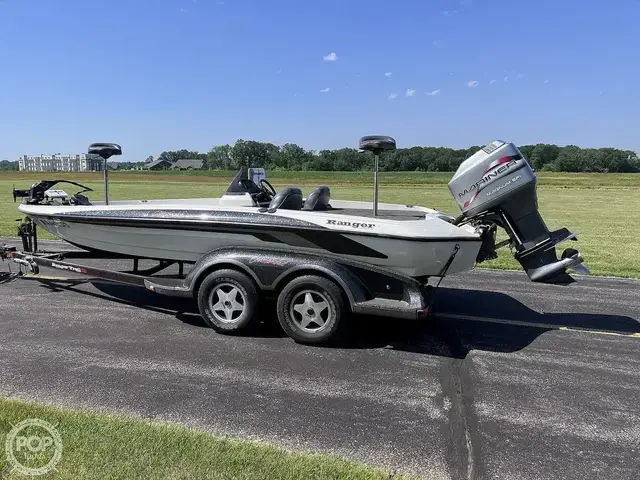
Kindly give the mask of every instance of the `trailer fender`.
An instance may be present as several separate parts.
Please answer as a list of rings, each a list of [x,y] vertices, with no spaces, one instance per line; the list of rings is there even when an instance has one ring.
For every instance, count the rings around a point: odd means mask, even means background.
[[[292,267],[282,273],[275,281],[273,285],[274,290],[279,291],[283,288],[292,280],[297,277],[309,274],[318,274],[335,282],[345,294],[351,308],[356,303],[370,298],[371,296],[363,282],[348,269],[336,263],[329,265],[325,265],[326,261],[322,260],[317,262],[309,262]]]
[[[184,281],[185,287],[195,293],[199,285],[210,272],[222,268],[233,268],[249,275],[256,283],[260,290],[268,292],[274,292],[281,288],[294,277],[309,273],[319,274],[334,281],[343,290],[350,304],[368,299],[370,295],[362,281],[347,268],[334,261],[318,255],[304,255],[281,251],[227,247],[219,250],[213,251],[201,258],[190,271]]]

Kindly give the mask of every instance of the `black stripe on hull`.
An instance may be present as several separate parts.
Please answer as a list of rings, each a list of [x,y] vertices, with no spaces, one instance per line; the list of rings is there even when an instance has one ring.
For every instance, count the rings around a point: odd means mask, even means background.
[[[109,218],[92,217],[50,216],[52,218],[63,222],[93,225],[147,229],[157,229],[191,231],[200,231],[214,233],[225,233],[247,235],[251,235],[263,241],[288,245],[293,247],[316,248],[320,250],[326,250],[335,254],[384,259],[388,258],[387,255],[351,239],[344,237],[342,233],[320,227],[316,231],[300,230],[300,227],[278,228],[271,226],[244,225],[216,224],[208,222],[176,221],[160,221],[151,219]],[[286,233],[286,242],[277,235],[282,231]]]
[[[122,219],[148,221],[152,220],[159,221],[178,221],[221,224],[256,225],[265,226],[278,226],[304,228],[322,228],[313,223],[298,219],[261,213],[202,210],[191,210],[160,209],[94,210],[61,213],[53,215],[57,218],[94,218],[118,220]]]

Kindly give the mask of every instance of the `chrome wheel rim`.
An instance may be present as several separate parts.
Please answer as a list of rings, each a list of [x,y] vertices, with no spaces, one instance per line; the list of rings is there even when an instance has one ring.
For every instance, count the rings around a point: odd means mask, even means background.
[[[328,299],[324,294],[311,290],[304,290],[297,293],[292,300],[289,313],[293,321],[300,330],[309,333],[317,333],[325,328],[332,314],[331,305]]]
[[[232,323],[238,320],[246,310],[247,303],[244,293],[236,285],[229,283],[220,283],[213,288],[209,297],[209,307],[212,314],[219,322],[226,323]]]

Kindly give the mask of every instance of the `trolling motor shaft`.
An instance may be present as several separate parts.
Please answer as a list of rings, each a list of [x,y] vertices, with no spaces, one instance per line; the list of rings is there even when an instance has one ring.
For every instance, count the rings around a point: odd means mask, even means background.
[[[105,193],[105,204],[109,205],[108,177],[108,165],[107,161],[111,156],[123,154],[120,145],[113,143],[94,143],[89,146],[88,151],[89,154],[100,156],[103,160],[104,183]]]
[[[373,202],[373,212],[374,216],[378,216],[378,185],[379,163],[379,157],[382,152],[387,151],[392,151],[396,150],[396,142],[394,138],[387,136],[372,135],[370,136],[365,136],[360,139],[359,148],[361,152],[369,151],[374,154],[374,179]]]

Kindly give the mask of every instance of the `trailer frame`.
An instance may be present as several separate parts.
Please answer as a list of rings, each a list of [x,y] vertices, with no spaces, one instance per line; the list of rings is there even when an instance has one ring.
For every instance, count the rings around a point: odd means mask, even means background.
[[[322,293],[336,311],[331,313],[343,324],[349,323],[349,314],[361,314],[411,320],[424,320],[430,315],[435,287],[421,281],[384,268],[356,261],[320,255],[294,253],[284,250],[238,247],[226,247],[211,251],[194,263],[185,276],[184,262],[157,259],[158,265],[140,270],[139,258],[80,250],[50,252],[37,250],[37,229],[24,227],[21,232],[23,246],[30,247],[32,251],[21,251],[14,247],[0,247],[0,258],[17,264],[31,274],[39,274],[41,267],[118,283],[140,287],[162,295],[189,298],[195,300],[203,320],[220,333],[235,333],[244,330],[249,321],[226,325],[215,320],[211,315],[211,306],[203,297],[202,288],[211,288],[212,279],[222,273],[237,283],[240,290],[247,292],[257,292],[259,297],[275,297],[278,302],[278,319],[288,335],[300,343],[323,344],[333,340],[343,328],[334,327],[318,335],[297,331],[290,320],[293,311],[288,306],[286,296],[294,285],[308,279],[305,291]],[[71,261],[70,260],[90,260],[113,259],[126,259],[134,261],[132,270],[114,270]],[[178,275],[155,276],[177,263]],[[247,299],[255,307],[254,299]],[[250,312],[254,317],[257,312]]]

